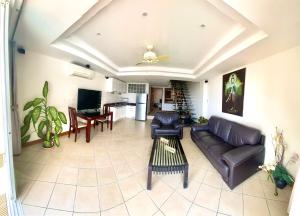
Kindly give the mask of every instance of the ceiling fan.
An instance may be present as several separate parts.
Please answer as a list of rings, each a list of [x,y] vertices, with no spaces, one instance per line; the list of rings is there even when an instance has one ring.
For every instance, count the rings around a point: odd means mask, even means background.
[[[145,64],[154,64],[159,62],[162,61],[168,60],[169,57],[165,55],[163,55],[157,56],[155,52],[153,51],[152,51],[154,47],[153,45],[147,45],[146,49],[148,50],[144,53],[142,61],[136,64],[136,65]]]

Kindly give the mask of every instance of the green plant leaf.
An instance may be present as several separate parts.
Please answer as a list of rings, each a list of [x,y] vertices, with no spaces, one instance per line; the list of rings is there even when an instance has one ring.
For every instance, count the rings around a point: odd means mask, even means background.
[[[58,126],[55,126],[55,131],[58,135],[62,130],[62,127]]]
[[[58,112],[56,108],[52,106],[50,106],[49,109],[49,113],[54,121],[57,120],[58,116]]]
[[[30,125],[30,121],[32,116],[32,111],[31,111],[25,116],[23,121],[24,125]]]
[[[50,131],[47,131],[46,136],[46,141],[49,141],[50,143],[51,133]]]
[[[58,134],[54,134],[54,142],[57,147],[61,146],[60,145],[60,143]]]
[[[45,81],[43,88],[43,97],[46,98],[47,98],[48,92],[48,81]]]
[[[45,137],[45,134],[43,133],[38,132],[37,134],[39,138],[40,137],[42,139],[46,138]]]
[[[30,135],[25,135],[27,136],[23,136],[21,139],[21,143],[23,144],[27,143],[30,138]]]
[[[67,124],[67,119],[64,113],[62,112],[58,112],[59,119],[60,119],[63,124]]]
[[[61,123],[60,119],[58,119],[54,121],[55,125],[59,127],[62,127],[62,123]]]
[[[39,133],[43,134],[43,130],[46,124],[46,121],[41,121],[38,126],[38,133]]]
[[[27,110],[33,106],[33,101],[30,101],[26,103],[23,109],[23,111]]]
[[[25,135],[28,131],[30,127],[30,125],[28,124],[26,125],[25,123],[21,128],[21,137],[25,136]]]
[[[38,106],[34,108],[32,112],[32,120],[34,124],[38,121],[39,118],[41,113],[41,108],[42,110],[41,106]]]
[[[35,98],[33,102],[33,105],[34,107],[38,105],[45,100],[42,98]]]

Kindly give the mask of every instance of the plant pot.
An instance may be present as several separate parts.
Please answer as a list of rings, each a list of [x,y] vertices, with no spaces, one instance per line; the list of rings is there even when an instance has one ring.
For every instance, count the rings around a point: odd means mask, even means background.
[[[277,187],[278,188],[282,189],[286,187],[287,184],[285,180],[283,179],[281,179],[275,178],[275,183]]]

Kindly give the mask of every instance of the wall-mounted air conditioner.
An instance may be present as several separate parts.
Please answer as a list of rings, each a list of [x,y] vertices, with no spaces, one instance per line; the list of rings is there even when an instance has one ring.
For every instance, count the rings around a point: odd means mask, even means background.
[[[68,74],[71,76],[75,76],[88,79],[93,79],[95,75],[95,72],[87,68],[73,64],[70,64],[68,70]]]

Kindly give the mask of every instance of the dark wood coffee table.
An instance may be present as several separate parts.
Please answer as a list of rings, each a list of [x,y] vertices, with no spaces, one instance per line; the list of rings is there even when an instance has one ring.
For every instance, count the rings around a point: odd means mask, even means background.
[[[169,140],[169,146],[176,149],[176,153],[172,153],[164,149],[166,144],[160,141],[160,137],[156,137],[154,140],[149,163],[148,168],[148,172],[147,189],[151,191],[152,173],[153,172],[156,174],[169,174],[184,173],[184,178],[183,187],[187,189],[188,183],[188,168],[189,166],[184,152],[180,140],[177,136],[165,136],[163,137]]]

